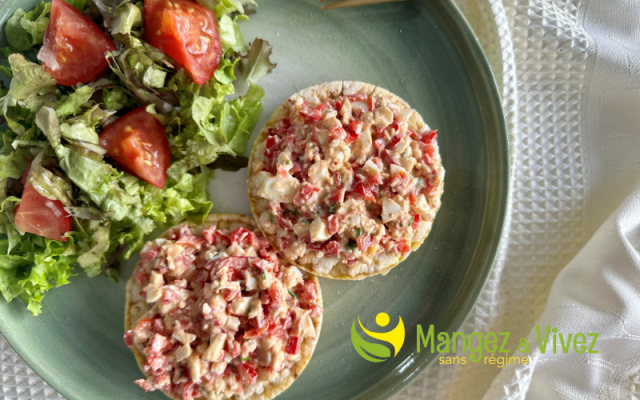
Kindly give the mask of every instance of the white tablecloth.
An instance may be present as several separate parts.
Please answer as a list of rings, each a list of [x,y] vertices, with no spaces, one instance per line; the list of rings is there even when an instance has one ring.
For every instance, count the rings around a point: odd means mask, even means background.
[[[511,137],[514,175],[509,216],[498,262],[476,308],[464,327],[463,331],[510,331],[514,339],[509,348],[516,349],[518,338],[527,336],[542,314],[554,279],[584,246],[594,233],[636,187],[640,179],[640,5],[639,0],[456,0],[477,34],[494,70],[503,94],[503,102]],[[573,392],[564,385],[570,380],[540,378],[542,361],[533,367],[500,369],[493,365],[473,364],[454,366],[433,365],[405,391],[397,396],[398,400],[437,399],[464,400],[506,398],[558,398],[585,399],[590,392]],[[0,399],[63,399],[31,371],[4,341],[0,338]],[[571,272],[584,273],[580,261],[587,263],[597,255],[593,249],[608,243],[613,249],[626,235],[613,235],[623,224],[640,204],[632,198],[605,224],[583,252],[570,265],[554,287],[554,295],[541,321],[567,322],[564,318],[554,320],[553,311],[575,279]],[[594,392],[593,398],[631,398],[640,380],[631,376],[607,380],[599,386],[619,390]],[[578,360],[583,370],[570,376],[584,378],[594,360]],[[634,259],[616,260],[611,265],[633,264]],[[616,367],[597,359],[610,370]],[[551,371],[561,377],[562,368]],[[617,307],[629,307],[623,300]],[[632,286],[627,294],[637,294]]]
[[[522,337],[536,342],[533,326],[550,324],[563,332],[600,332],[600,355],[541,355],[536,346],[532,346],[534,365],[500,369],[494,365],[433,366],[398,399],[610,399],[637,399],[640,392],[640,335],[638,266],[640,258],[635,250],[640,205],[635,194],[616,209],[636,189],[640,176],[640,3],[636,0],[459,0],[476,31],[497,72],[501,62],[505,109],[515,138],[515,161],[510,217],[501,255],[490,282],[463,331],[511,332],[513,353]],[[564,269],[549,295],[554,278]],[[495,21],[492,33],[487,33],[491,21]],[[593,239],[586,243],[601,225]]]

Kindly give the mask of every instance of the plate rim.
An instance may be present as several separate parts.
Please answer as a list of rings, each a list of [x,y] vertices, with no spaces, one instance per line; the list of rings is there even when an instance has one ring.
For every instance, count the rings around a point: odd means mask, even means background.
[[[489,204],[493,196],[500,202],[496,207],[497,216],[493,220],[493,237],[479,279],[476,278],[472,293],[461,298],[462,287],[469,281],[468,273],[449,308],[450,310],[457,301],[466,301],[461,311],[452,317],[447,311],[444,317],[445,323],[450,329],[436,329],[436,333],[440,331],[454,331],[462,326],[470,315],[488,281],[489,276],[495,265],[504,230],[511,189],[511,171],[509,167],[510,156],[508,151],[509,137],[501,98],[496,79],[478,38],[454,0],[417,0],[434,8],[439,8],[455,22],[455,26],[462,34],[471,53],[465,56],[472,58],[480,69],[480,77],[484,79],[485,91],[492,100],[490,107],[496,124],[498,143],[502,145],[498,154],[502,161],[499,166],[501,176],[496,179],[499,194],[495,196],[496,191],[488,190],[484,204]],[[414,351],[394,371],[402,370],[399,374],[390,373],[382,380],[393,379],[393,383],[387,386],[383,380],[356,395],[351,399],[387,400],[401,393],[432,365],[438,353],[425,352],[426,356],[418,357]],[[46,379],[45,376],[54,377],[40,367],[27,350],[23,351],[0,332],[0,334],[17,354],[34,373],[55,390],[66,398],[74,398],[75,394],[63,384],[58,385],[55,379]],[[0,9],[19,0],[0,0]],[[482,222],[481,233],[487,231],[486,205],[485,206],[485,216]],[[0,26],[4,26],[10,15],[6,14],[0,17]],[[477,83],[473,78],[471,83]]]
[[[484,81],[486,92],[492,100],[491,104],[486,105],[492,112],[496,124],[497,142],[502,146],[497,153],[501,160],[497,168],[501,176],[492,180],[497,189],[487,186],[487,193],[485,197],[485,216],[482,221],[481,238],[487,229],[493,228],[493,239],[490,244],[484,267],[481,271],[471,294],[462,297],[466,297],[466,302],[463,306],[462,311],[451,317],[448,312],[442,317],[449,329],[440,329],[435,326],[435,334],[444,331],[453,332],[462,327],[471,314],[487,284],[489,277],[495,266],[506,223],[507,212],[511,194],[512,172],[509,166],[509,135],[501,97],[495,76],[480,41],[454,0],[439,0],[435,1],[419,0],[433,7],[439,7],[455,21],[471,53],[466,55],[472,57],[480,68],[480,76]],[[385,382],[381,381],[355,396],[351,400],[387,400],[400,394],[427,370],[435,361],[438,353],[425,352],[428,356],[418,357],[415,351],[382,380],[391,379],[396,381],[385,387]],[[493,219],[494,227],[487,227],[486,211],[490,202],[497,199],[499,203],[496,207],[497,216]],[[469,278],[468,273],[448,310],[454,308],[454,304],[461,301],[461,293]],[[465,53],[461,52],[464,60]],[[399,369],[401,372],[394,375]],[[472,79],[472,84],[477,81]],[[480,114],[485,115],[486,111]]]

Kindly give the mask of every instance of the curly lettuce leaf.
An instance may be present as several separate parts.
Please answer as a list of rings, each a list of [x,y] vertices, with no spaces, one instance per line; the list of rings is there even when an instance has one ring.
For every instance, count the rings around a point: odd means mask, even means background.
[[[56,81],[44,71],[43,67],[35,63],[26,60],[24,56],[20,54],[10,54],[9,61],[13,75],[8,94],[2,99],[3,107],[3,111],[6,113],[7,108],[18,105],[23,108],[33,112],[38,110],[46,100],[51,98],[46,95],[56,90]]]
[[[4,181],[9,178],[16,179],[20,179],[24,171],[26,162],[26,158],[28,153],[24,151],[12,151],[8,154],[0,154],[0,182]],[[11,149],[13,147],[7,146]]]
[[[84,10],[87,0],[63,0],[81,12]]]
[[[107,124],[110,120],[114,119],[115,110],[106,110],[102,109],[99,105],[94,105],[86,111],[81,115],[66,120],[66,123],[71,124],[78,122],[82,123],[86,126],[94,129],[98,126],[103,126]]]
[[[45,31],[48,25],[49,21],[48,15],[52,4],[43,2],[31,11],[26,12],[22,9],[17,9],[8,21],[5,30],[6,38],[13,52],[23,52],[32,48],[32,46],[42,44]]]
[[[146,105],[153,104],[160,113],[169,114],[181,103],[177,93],[170,89],[164,88],[164,82],[166,74],[163,67],[141,49],[135,49],[129,48],[125,50],[107,53],[107,59],[111,69],[121,80],[129,90],[141,104]]]
[[[81,106],[82,106],[88,103],[95,91],[92,87],[88,86],[83,86],[76,89],[75,92],[63,97],[62,99],[62,103],[55,108],[58,117],[65,117],[76,114],[82,110]]]
[[[135,102],[123,89],[115,87],[117,88],[105,89],[102,92],[103,100],[105,107],[109,110],[119,111],[124,108],[131,107],[135,106]]]
[[[252,44],[247,54],[243,56],[240,65],[240,71],[246,81],[250,84],[256,84],[260,78],[269,73],[276,67],[276,64],[271,62],[270,58],[272,51],[272,46],[266,41],[262,39],[256,39]]]
[[[247,18],[242,16],[237,16],[232,19],[229,16],[225,15],[219,19],[218,24],[222,53],[225,53],[229,50],[236,52],[242,53],[246,52],[247,48],[244,38],[237,21],[245,19]]]
[[[221,129],[227,139],[229,148],[237,154],[243,154],[247,142],[253,130],[262,111],[262,105],[261,100],[264,95],[264,90],[259,86],[253,85],[249,87],[247,94],[228,103],[228,108],[226,105],[222,107],[219,118]]]
[[[37,315],[41,313],[41,301],[45,292],[53,287],[57,287],[69,283],[68,279],[73,275],[72,266],[76,261],[77,257],[74,239],[70,237],[68,241],[64,242],[48,239],[27,233],[23,235],[14,235],[15,245],[11,246],[10,239],[0,239],[0,291],[7,302],[17,298],[23,299],[32,315]]]
[[[32,162],[27,178],[26,183],[32,185],[40,194],[49,199],[61,201],[65,206],[69,206],[73,205],[73,188],[71,182],[62,174],[59,175],[44,167],[45,158],[48,152],[52,149],[49,146],[39,153]]]
[[[230,162],[224,158],[242,154],[248,138],[262,109],[261,100],[264,92],[254,83],[275,66],[269,61],[270,49],[266,42],[255,41],[248,49],[238,25],[255,7],[253,0],[197,0],[217,12],[222,38],[223,54],[213,78],[203,86],[195,84],[190,75],[173,60],[143,41],[142,2],[115,0],[93,0],[87,13],[102,16],[104,25],[120,44],[117,51],[107,56],[113,73],[110,77],[61,93],[53,79],[37,64],[32,63],[9,48],[2,49],[9,58],[10,67],[0,71],[13,78],[9,89],[0,87],[0,106],[9,129],[0,134],[0,230],[6,237],[0,247],[0,291],[7,300],[22,298],[34,315],[39,313],[42,297],[51,287],[66,283],[75,265],[91,276],[102,274],[116,279],[119,273],[117,263],[118,257],[128,258],[142,247],[145,236],[158,226],[167,227],[187,220],[201,224],[212,208],[207,189],[208,180],[214,178],[208,166],[238,169],[246,164],[246,158],[237,158]],[[172,162],[165,187],[159,189],[115,168],[103,159],[104,150],[97,145],[99,128],[116,119],[115,112],[144,104],[166,128],[172,155]],[[19,180],[28,162],[33,168],[26,179],[44,196],[62,201],[75,222],[67,242],[58,242],[18,231],[13,221],[21,190]],[[31,47],[41,38],[49,8],[48,2],[29,13],[19,13],[13,17],[12,27],[21,47]],[[229,98],[235,91],[236,74],[234,70],[239,62],[250,89],[243,97]],[[85,0],[67,0],[77,9],[86,8]],[[106,110],[94,101],[96,92],[101,94]]]
[[[80,229],[73,233],[83,240],[78,240],[79,244],[80,255],[77,260],[78,263],[90,278],[98,275],[102,272],[103,266],[107,261],[106,255],[110,247],[110,237],[111,221],[88,221],[78,224]]]
[[[0,73],[2,73],[7,79],[11,79],[13,78],[13,74],[10,68],[5,66],[0,65]],[[5,89],[4,84],[2,84],[3,89],[4,89],[8,91],[8,89]],[[6,95],[6,93],[5,92],[2,96]]]
[[[125,3],[115,9],[113,18],[109,23],[112,36],[116,41],[126,45],[134,45],[134,38],[132,34],[139,36],[141,36],[141,30],[143,27],[143,22],[142,9],[131,3]]]
[[[214,11],[216,15],[219,18],[224,15],[237,12],[237,13],[246,15],[255,13],[257,5],[254,0],[196,0],[201,4]]]

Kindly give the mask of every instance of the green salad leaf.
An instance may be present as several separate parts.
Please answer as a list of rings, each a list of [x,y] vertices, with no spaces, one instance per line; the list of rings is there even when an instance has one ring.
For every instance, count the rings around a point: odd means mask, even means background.
[[[44,71],[43,67],[27,60],[20,54],[16,53],[9,56],[9,61],[13,75],[7,95],[2,98],[2,105],[6,118],[6,109],[9,107],[18,106],[33,112],[37,111],[51,97],[46,95],[55,90],[56,81]]]
[[[35,45],[42,44],[45,31],[48,25],[49,21],[48,15],[52,5],[43,1],[37,7],[27,13],[22,9],[18,9],[7,22],[7,25],[5,29],[6,39],[14,52],[21,52],[29,50]]]
[[[63,0],[81,12],[84,10],[87,0]]]
[[[45,292],[54,287],[60,286],[69,283],[68,279],[73,275],[71,266],[77,261],[75,244],[72,237],[65,242],[48,239],[27,233],[23,235],[12,235],[16,243],[11,243],[11,239],[0,239],[0,260],[9,262],[0,262],[0,292],[8,302],[18,297],[25,302],[32,315],[37,315],[41,313],[41,301]]]
[[[106,109],[109,110],[119,111],[125,108],[133,107],[137,103],[126,93],[124,89],[115,87],[117,88],[106,89],[102,90],[102,95],[104,104]]]
[[[244,53],[247,49],[245,41],[237,21],[244,19],[239,16],[237,16],[232,19],[228,15],[224,15],[220,18],[218,27],[219,31],[221,45],[223,52],[230,50],[234,52],[240,52]]]
[[[111,73],[85,85],[62,87],[39,64],[30,61],[40,45],[49,22],[50,4],[43,2],[31,11],[17,10],[7,23],[5,33],[10,46],[1,50],[8,58],[8,67],[0,66],[0,72],[12,81],[8,88],[0,85],[0,116],[6,123],[6,130],[0,130],[0,235],[0,292],[6,300],[23,299],[33,316],[40,313],[43,296],[50,289],[67,283],[78,268],[91,277],[101,275],[117,280],[119,275],[118,263],[141,249],[146,238],[157,228],[165,229],[185,221],[202,224],[212,208],[207,187],[215,168],[237,170],[247,166],[244,150],[261,112],[264,92],[256,82],[276,66],[270,60],[271,46],[258,38],[248,48],[239,26],[256,7],[254,0],[196,0],[215,11],[218,19],[222,51],[218,66],[211,80],[203,85],[196,84],[188,72],[169,57],[144,41],[143,1],[125,0],[65,0],[111,34],[118,50],[105,54]],[[160,189],[118,169],[99,144],[99,134],[108,123],[143,105],[165,128],[171,152],[171,162],[164,187]],[[73,220],[72,230],[65,234],[66,241],[57,241],[20,231],[14,222],[24,185],[30,185],[45,198],[60,202]],[[248,84],[246,93],[236,93],[237,67]]]
[[[256,39],[252,44],[246,56],[243,56],[240,66],[240,70],[245,80],[250,84],[256,84],[260,78],[269,73],[277,66],[271,62],[270,58],[272,51],[272,46],[266,41],[262,39]]]

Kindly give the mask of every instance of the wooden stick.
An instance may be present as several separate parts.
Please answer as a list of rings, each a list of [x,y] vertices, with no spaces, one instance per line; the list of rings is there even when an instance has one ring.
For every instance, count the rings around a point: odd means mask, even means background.
[[[391,2],[408,1],[406,0],[345,0],[330,4],[322,7],[323,10],[327,10],[343,8],[361,6]],[[321,1],[327,1],[325,0],[318,0]]]

